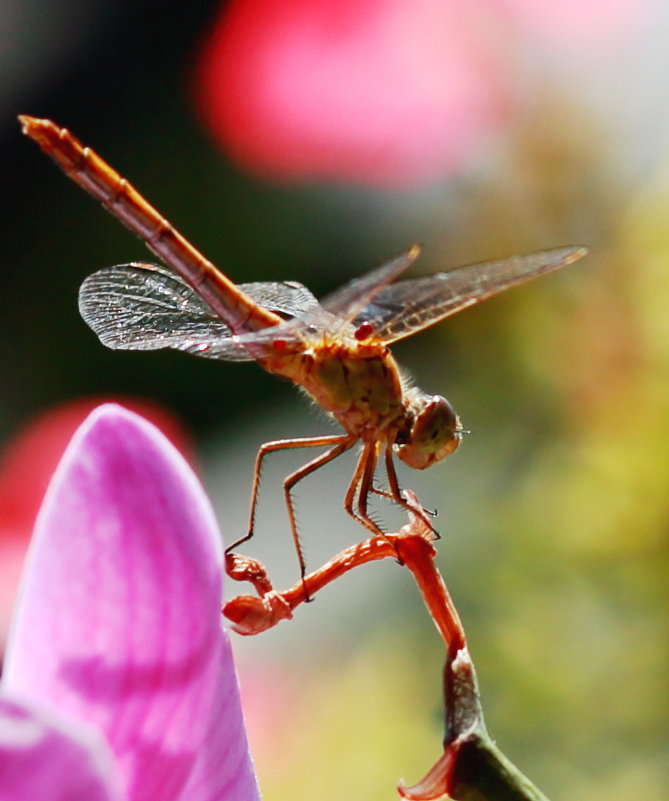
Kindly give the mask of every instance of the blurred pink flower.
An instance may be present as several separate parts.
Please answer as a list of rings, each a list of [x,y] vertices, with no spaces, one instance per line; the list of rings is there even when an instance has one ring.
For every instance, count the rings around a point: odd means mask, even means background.
[[[195,80],[198,111],[215,138],[242,166],[271,178],[294,180],[330,180],[401,188],[440,180],[475,163],[511,126],[527,92],[527,60],[518,57],[524,46],[530,53],[550,48],[562,59],[573,58],[574,51],[601,54],[629,41],[649,17],[650,0],[471,0],[467,3],[450,0],[234,0],[225,4],[202,53]]]
[[[95,411],[79,429],[55,473],[38,518],[7,653],[1,690],[0,798],[15,801],[62,799],[133,799],[208,801],[255,801],[259,796],[247,745],[229,642],[220,622],[222,551],[212,511],[199,483],[181,456],[151,424],[118,406],[106,405]]]
[[[245,166],[275,178],[321,179],[401,186],[437,180],[480,154],[484,144],[504,125],[513,105],[507,62],[480,16],[481,8],[450,0],[233,0],[222,12],[201,59],[196,81],[199,110],[216,138]]]
[[[66,446],[76,429],[100,402],[96,399],[88,398],[67,402],[50,409],[35,419],[6,446],[0,460],[0,653],[4,650],[11,611],[14,605],[20,572],[38,510],[49,482]],[[169,412],[152,402],[124,398],[124,404],[151,420],[183,453],[190,455],[192,447],[185,430]]]

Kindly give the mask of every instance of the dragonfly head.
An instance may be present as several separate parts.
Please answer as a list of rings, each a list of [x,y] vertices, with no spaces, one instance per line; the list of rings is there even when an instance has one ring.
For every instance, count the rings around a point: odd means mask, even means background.
[[[457,449],[462,438],[463,430],[459,419],[450,402],[440,395],[432,396],[420,393],[412,400],[408,427],[404,434],[399,436],[397,442],[397,454],[402,461],[416,469],[424,469],[439,461]]]

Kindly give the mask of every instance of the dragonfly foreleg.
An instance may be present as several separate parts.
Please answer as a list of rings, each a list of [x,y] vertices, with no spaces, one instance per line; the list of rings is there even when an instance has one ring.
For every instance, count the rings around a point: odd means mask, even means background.
[[[384,458],[386,472],[390,489],[390,493],[378,493],[390,498],[407,511],[416,515],[425,523],[436,539],[440,538],[439,534],[435,529],[431,522],[430,518],[435,516],[437,512],[432,512],[426,509],[420,504],[417,505],[406,497],[405,493],[401,490],[394,463],[392,445],[389,444],[386,448]]]

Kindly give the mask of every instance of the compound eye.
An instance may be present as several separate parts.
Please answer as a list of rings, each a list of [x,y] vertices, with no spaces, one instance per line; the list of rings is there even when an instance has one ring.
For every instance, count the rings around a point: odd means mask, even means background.
[[[438,449],[445,440],[450,440],[459,427],[459,420],[450,402],[441,396],[432,396],[431,400],[418,415],[414,425],[413,436],[413,442],[421,443],[428,448],[431,442]]]
[[[434,395],[431,399],[426,409],[418,416],[421,417],[425,416],[426,420],[430,420],[431,424],[436,424],[443,429],[452,429],[459,425],[459,421],[456,413],[452,405],[447,399],[442,396]]]
[[[409,442],[405,445],[401,445],[398,449],[398,455],[406,463],[418,469],[423,469],[440,460],[458,448],[462,435],[462,430],[458,416],[449,401],[441,396],[431,396],[425,400],[423,407],[417,414],[410,432]]]

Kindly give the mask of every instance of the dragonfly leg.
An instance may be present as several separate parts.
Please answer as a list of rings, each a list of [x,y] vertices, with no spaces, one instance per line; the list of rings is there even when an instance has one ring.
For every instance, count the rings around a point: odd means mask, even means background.
[[[352,447],[358,438],[347,434],[334,437],[323,437],[321,442],[314,444],[331,444],[335,442],[334,446],[322,454],[307,463],[284,479],[284,494],[291,530],[300,568],[301,576],[303,582],[306,574],[306,565],[300,542],[292,494],[292,490],[297,483],[305,477],[334,459]],[[296,440],[297,443],[303,440]]]
[[[255,526],[255,520],[263,463],[265,456],[272,452],[297,448],[301,448],[325,446],[346,442],[350,439],[349,435],[328,435],[319,437],[285,439],[272,441],[262,444],[258,451],[255,462],[249,514],[249,522],[247,534],[237,540],[225,549],[226,554],[234,551],[239,546],[253,537]]]
[[[378,457],[378,442],[370,441],[364,443],[353,477],[346,494],[344,504],[346,512],[375,535],[386,536],[383,531],[370,517],[367,511],[367,502]],[[357,510],[353,509],[357,497]]]
[[[379,448],[379,444],[375,442],[373,450],[370,450],[370,456],[365,461],[365,466],[358,486],[357,501],[357,505],[358,513],[361,519],[370,519],[367,511],[369,495],[373,485],[373,480],[378,460]]]
[[[392,445],[389,444],[386,448],[384,459],[390,490],[389,497],[404,509],[417,515],[427,526],[438,540],[440,535],[434,528],[430,520],[435,514],[426,509],[420,504],[416,505],[406,498],[400,487],[393,459]]]
[[[370,442],[365,445],[347,495],[345,504],[348,512],[359,522],[375,534],[384,538],[396,550],[397,560],[400,565],[404,564],[394,542],[385,533],[371,518],[367,511],[368,500],[370,492],[374,491],[373,480],[379,456],[380,442]],[[394,499],[390,492],[379,491],[378,494]],[[357,494],[357,514],[351,508]],[[407,500],[402,499],[403,508],[408,508]]]
[[[388,446],[384,457],[386,472],[390,489],[388,490],[377,487],[371,484],[369,488],[369,492],[389,500],[399,505],[404,509],[419,516],[422,521],[426,524],[436,539],[440,538],[438,533],[431,524],[430,519],[436,516],[436,511],[432,511],[421,506],[417,501],[406,497],[407,494],[413,495],[413,493],[406,493],[400,487],[393,460],[392,446]]]

